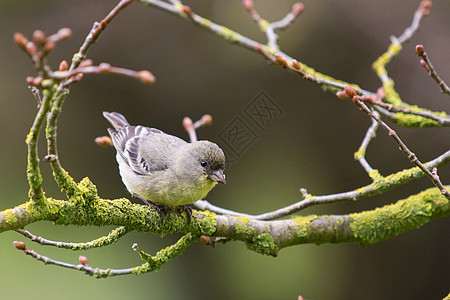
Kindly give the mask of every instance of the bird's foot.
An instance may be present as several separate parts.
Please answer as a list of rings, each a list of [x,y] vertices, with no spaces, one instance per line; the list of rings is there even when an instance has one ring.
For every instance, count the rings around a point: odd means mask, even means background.
[[[177,206],[169,206],[159,205],[152,202],[140,196],[136,195],[136,197],[140,199],[144,202],[146,206],[149,206],[156,209],[160,216],[162,220],[170,213],[174,213],[180,216],[182,212],[186,212],[187,217],[188,219],[188,223],[190,223],[192,218],[192,209],[191,207],[187,205]]]
[[[145,204],[145,205],[156,209],[162,220],[164,220],[164,219],[167,214],[167,207],[163,205],[159,205],[152,202],[138,195],[134,195],[138,198],[142,200]]]

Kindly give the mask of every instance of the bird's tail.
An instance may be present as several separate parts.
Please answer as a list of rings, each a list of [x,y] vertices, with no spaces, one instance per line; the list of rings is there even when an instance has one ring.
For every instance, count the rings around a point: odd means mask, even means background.
[[[120,131],[119,130],[124,128],[130,126],[130,125],[126,119],[122,114],[115,112],[108,112],[104,111],[103,114],[104,117],[109,121],[116,131]]]

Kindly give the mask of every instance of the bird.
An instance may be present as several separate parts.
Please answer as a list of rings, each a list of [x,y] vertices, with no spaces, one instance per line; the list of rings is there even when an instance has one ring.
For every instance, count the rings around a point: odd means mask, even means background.
[[[198,200],[203,199],[214,186],[219,183],[226,184],[224,171],[225,165],[225,156],[223,150],[215,143],[204,140],[196,141],[189,143],[178,137],[165,133],[159,129],[142,126],[131,126],[122,114],[115,112],[109,112],[104,111],[103,115],[113,127],[107,129],[117,153],[116,158],[122,180],[128,191],[134,196],[142,200],[146,205],[156,208],[163,219],[168,210],[178,214],[178,210],[185,211],[190,223],[193,209],[188,205]]]

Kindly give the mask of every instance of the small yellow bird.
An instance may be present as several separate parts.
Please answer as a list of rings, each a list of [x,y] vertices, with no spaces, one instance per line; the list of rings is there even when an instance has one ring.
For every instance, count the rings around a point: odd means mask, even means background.
[[[108,128],[113,144],[117,151],[116,157],[123,182],[131,194],[139,198],[148,205],[156,208],[162,217],[165,214],[167,207],[178,206],[187,213],[189,220],[191,219],[192,209],[187,205],[204,198],[213,187],[219,182],[225,184],[226,182],[224,173],[225,159],[223,151],[216,144],[209,141],[198,141],[189,143],[175,136],[167,134],[157,129],[141,126],[131,126],[123,115],[116,112],[103,112],[104,117],[110,122],[114,129]]]

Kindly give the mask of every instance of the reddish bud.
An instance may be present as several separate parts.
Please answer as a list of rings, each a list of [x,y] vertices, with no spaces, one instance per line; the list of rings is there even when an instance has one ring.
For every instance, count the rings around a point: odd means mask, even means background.
[[[77,82],[81,80],[84,76],[84,74],[82,73],[78,73],[71,78],[71,82]]]
[[[44,52],[48,53],[49,52],[53,50],[55,46],[55,42],[51,40],[47,40],[43,48],[44,48]]]
[[[29,41],[28,41],[26,45],[26,51],[31,55],[35,55],[37,51],[36,45],[33,42]]]
[[[356,95],[352,97],[352,101],[356,104],[359,104],[360,102],[360,101]]]
[[[57,33],[58,37],[58,40],[64,40],[70,37],[72,33],[72,30],[69,28],[66,27],[59,29]]]
[[[275,54],[275,61],[279,66],[284,68],[287,64],[287,62],[281,55],[277,54]]]
[[[430,12],[430,10],[432,6],[432,1],[422,1],[420,4],[421,10],[422,8],[422,12],[424,15],[428,15]]]
[[[189,117],[185,117],[183,120],[183,127],[188,128],[189,128],[193,127],[193,123],[191,119]]]
[[[83,256],[81,256],[80,254],[79,259],[80,264],[84,265],[88,265],[88,261],[87,257]]]
[[[83,60],[80,64],[79,67],[85,67],[92,66],[93,62],[91,59],[87,59]]]
[[[383,87],[379,87],[381,88],[378,88],[376,94],[378,98],[379,96],[379,99],[383,99],[386,95],[385,91]]]
[[[206,245],[210,245],[211,241],[210,237],[205,235],[202,235],[200,238],[201,243],[202,243]]]
[[[67,61],[65,60],[63,60],[59,65],[59,71],[67,71],[69,66],[68,65]]]
[[[424,52],[424,48],[423,45],[417,45],[416,48],[416,53],[420,56],[422,56]]]
[[[97,137],[95,140],[95,142],[98,146],[107,148],[108,147],[113,146],[113,144],[111,138],[107,136],[100,136],[102,137]]]
[[[25,243],[21,241],[14,241],[13,244],[16,249],[21,250],[25,250],[26,248]]]
[[[298,61],[294,59],[291,63],[292,63],[292,67],[298,70],[301,70],[301,65]]]
[[[183,6],[183,9],[182,9],[185,14],[190,15],[192,12],[191,8],[188,6]]]
[[[112,66],[108,63],[100,63],[98,67],[100,70],[100,72],[106,72],[110,71],[111,67]]]
[[[432,7],[432,1],[431,1],[425,0],[427,1],[423,1],[420,3],[421,7],[425,8],[429,8],[428,9]]]
[[[141,70],[143,71],[139,71],[139,80],[144,83],[149,84],[153,84],[156,80],[155,76],[150,72],[146,70]]]
[[[421,67],[424,67],[428,72],[429,68],[425,61],[424,60],[420,60],[420,64],[423,66]]]
[[[206,114],[202,116],[201,120],[202,124],[207,125],[211,125],[213,120],[212,116],[208,114]]]
[[[42,76],[36,76],[38,77],[34,78],[33,83],[31,83],[35,86],[37,86],[41,85],[44,79]]]
[[[336,95],[339,99],[344,100],[350,99],[350,96],[344,91],[340,91],[336,93]]]
[[[33,33],[33,38],[38,44],[43,45],[44,45],[46,41],[46,37],[44,32],[41,30],[35,30]]]
[[[373,98],[369,96],[361,96],[360,99],[361,101],[366,102],[373,103],[375,102],[374,98]]]
[[[304,11],[304,5],[301,3],[295,3],[292,8],[292,13],[296,16],[300,14]]]
[[[19,46],[24,49],[26,48],[26,44],[28,43],[28,39],[21,33],[20,32],[16,32],[13,37],[15,43]]]
[[[29,84],[33,84],[34,81],[34,77],[31,76],[27,76],[26,78],[26,82]]]
[[[257,44],[254,46],[254,50],[259,53],[262,53],[263,52],[262,47],[260,44]]]
[[[252,0],[243,0],[243,4],[244,8],[248,11],[253,10],[253,6],[254,4]]]
[[[349,97],[353,97],[357,95],[357,94],[355,89],[347,85],[344,87],[344,91]]]

